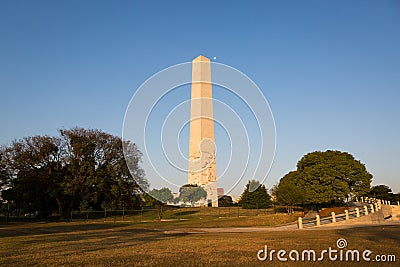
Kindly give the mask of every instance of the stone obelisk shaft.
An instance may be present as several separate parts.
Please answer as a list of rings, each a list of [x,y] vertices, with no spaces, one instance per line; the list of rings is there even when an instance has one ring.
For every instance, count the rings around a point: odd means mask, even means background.
[[[211,71],[210,60],[202,55],[192,61],[192,78],[191,101],[190,128],[189,155],[189,162],[188,183],[203,186],[207,192],[207,199],[212,202],[212,206],[217,206],[216,170],[215,150],[214,139],[214,122],[213,115],[212,94]]]

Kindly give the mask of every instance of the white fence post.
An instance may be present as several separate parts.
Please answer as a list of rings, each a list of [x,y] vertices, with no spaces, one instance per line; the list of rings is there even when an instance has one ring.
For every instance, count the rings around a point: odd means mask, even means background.
[[[364,206],[364,211],[365,215],[368,215],[368,210],[367,206]]]
[[[349,211],[347,210],[345,210],[345,217],[346,221],[349,221]]]
[[[335,212],[331,212],[332,218],[332,223],[335,223],[336,221],[336,219]]]
[[[303,229],[302,219],[300,216],[298,219],[298,229]]]
[[[373,204],[370,204],[371,213],[374,213],[374,208]]]
[[[316,226],[320,226],[321,225],[320,222],[320,217],[317,213],[316,218]]]
[[[354,209],[356,210],[356,217],[359,218],[360,216],[359,208]]]

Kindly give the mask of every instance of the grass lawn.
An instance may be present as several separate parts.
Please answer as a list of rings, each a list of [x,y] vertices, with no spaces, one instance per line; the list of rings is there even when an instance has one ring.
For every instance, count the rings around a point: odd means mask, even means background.
[[[215,218],[191,220],[134,223],[92,222],[81,222],[37,223],[0,225],[0,266],[161,266],[311,266],[398,266],[399,258],[396,263],[359,262],[354,264],[349,262],[279,262],[275,256],[273,263],[269,261],[261,262],[257,260],[257,251],[268,245],[269,250],[274,249],[297,250],[312,249],[319,252],[330,247],[336,250],[336,241],[340,238],[346,238],[348,245],[347,249],[369,250],[373,252],[371,259],[377,254],[391,254],[400,257],[400,225],[383,225],[349,229],[307,230],[276,231],[266,232],[236,233],[174,234],[166,234],[163,230],[202,227],[219,227],[242,226],[241,219],[244,225],[253,219],[253,225],[260,226],[271,225],[290,220],[286,214],[286,219],[267,217],[271,215],[244,218],[223,218],[219,221]]]

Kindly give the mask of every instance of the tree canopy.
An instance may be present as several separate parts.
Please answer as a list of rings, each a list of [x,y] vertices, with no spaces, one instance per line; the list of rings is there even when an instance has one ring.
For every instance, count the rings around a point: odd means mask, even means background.
[[[65,217],[73,210],[77,210],[113,208],[133,208],[140,204],[140,194],[148,185],[143,172],[139,165],[141,154],[134,143],[122,142],[121,138],[97,130],[77,128],[66,130],[60,130],[59,135],[54,137],[46,136],[34,136],[26,137],[0,149],[0,184],[3,198],[13,202],[19,210],[38,211],[44,216],[56,212]],[[123,152],[123,145],[129,153],[129,157],[132,174],[127,167]]]
[[[230,207],[234,205],[232,197],[227,195],[224,195],[219,198],[218,199],[218,207]]]
[[[148,192],[149,196],[150,195],[159,202],[166,203],[172,201],[174,197],[170,189],[165,187],[164,187],[160,189],[153,189]]]
[[[372,197],[383,200],[391,201],[393,203],[397,203],[395,202],[400,201],[400,194],[394,194],[389,186],[385,185],[375,185],[377,186],[373,186],[371,190],[367,195],[367,196]]]
[[[324,152],[316,151],[303,156],[297,164],[297,170],[286,174],[281,180],[278,187],[278,193],[280,185],[282,185],[281,192],[286,191],[286,194],[281,194],[280,198],[284,203],[286,198],[291,198],[296,197],[289,190],[284,190],[284,187],[294,187],[298,188],[298,200],[304,196],[304,204],[320,204],[344,201],[349,197],[361,196],[367,194],[370,190],[370,185],[372,180],[372,176],[366,169],[364,164],[357,160],[350,154],[346,152],[328,150]],[[287,195],[292,194],[292,196]]]
[[[258,181],[254,180],[250,180],[247,184],[245,189],[240,198],[239,205],[246,209],[261,208],[266,208],[270,207],[272,203],[271,198],[271,196],[269,195],[265,186],[260,184]],[[255,188],[258,188],[253,191],[251,191]]]
[[[168,202],[172,201],[174,198],[172,193],[170,189],[164,187],[160,189],[153,189],[148,192],[148,193],[144,194],[144,198],[145,204],[150,206],[154,206],[157,208],[158,212],[159,220],[161,220],[163,215],[163,208],[166,204]]]
[[[206,199],[207,195],[207,194],[206,190],[202,187],[197,185],[187,184],[185,185],[180,187],[179,192],[179,199],[184,202],[190,202],[192,206],[198,201],[202,199]]]
[[[290,172],[281,179],[279,183],[276,187],[274,191],[275,196],[277,202],[281,205],[287,206],[288,213],[293,212],[293,206],[298,205],[304,203],[305,196],[304,191],[295,184],[295,178],[296,172]]]

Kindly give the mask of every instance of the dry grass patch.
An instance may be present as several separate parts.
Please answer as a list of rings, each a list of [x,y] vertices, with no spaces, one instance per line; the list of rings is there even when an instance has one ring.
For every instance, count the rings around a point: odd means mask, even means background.
[[[164,229],[177,227],[173,222],[158,222],[141,224],[85,223],[58,223],[13,225],[0,228],[0,266],[176,266],[262,266],[271,265],[271,262],[258,262],[256,255],[258,250],[263,249],[265,244],[271,249],[299,250],[308,249],[320,250],[335,247],[337,238],[346,238],[350,248],[359,250],[368,249],[380,254],[394,254],[400,258],[400,225],[364,227],[351,229],[301,230],[274,232],[240,233],[175,234],[164,234]],[[298,266],[378,266],[372,263],[342,263],[326,261],[322,263],[289,263]],[[274,266],[288,266],[288,263],[281,263],[275,259]],[[392,263],[386,263],[380,266],[397,266]],[[184,226],[196,227],[185,222]]]

